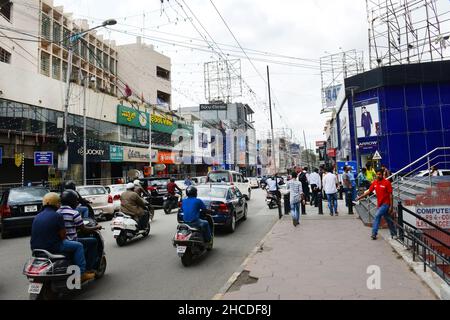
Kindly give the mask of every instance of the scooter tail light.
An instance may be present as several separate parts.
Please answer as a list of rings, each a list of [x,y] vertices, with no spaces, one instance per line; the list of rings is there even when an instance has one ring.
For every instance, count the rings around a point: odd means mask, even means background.
[[[176,236],[176,240],[181,241],[186,241],[190,239],[192,235],[193,234],[186,234],[178,233]]]
[[[24,274],[32,276],[43,275],[47,274],[48,272],[52,270],[53,264],[49,261],[40,261],[32,260],[26,264],[24,268]]]

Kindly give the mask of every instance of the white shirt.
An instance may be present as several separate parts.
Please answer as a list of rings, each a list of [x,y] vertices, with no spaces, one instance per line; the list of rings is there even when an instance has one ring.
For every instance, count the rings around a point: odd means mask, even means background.
[[[268,186],[270,192],[271,191],[277,191],[276,182],[274,179],[268,179],[266,182]]]
[[[326,194],[334,194],[338,192],[337,187],[337,176],[331,173],[327,173],[323,178],[323,187]]]
[[[321,179],[319,174],[315,172],[313,172],[310,176],[310,185],[317,185],[320,190],[322,187]]]
[[[301,200],[301,194],[303,193],[302,188],[302,186],[300,182],[296,180],[292,179],[287,184],[287,188],[290,192],[290,203],[292,204],[299,203]]]

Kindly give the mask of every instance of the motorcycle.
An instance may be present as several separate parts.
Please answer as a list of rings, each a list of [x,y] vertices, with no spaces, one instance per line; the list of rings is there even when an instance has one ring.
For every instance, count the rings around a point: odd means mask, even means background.
[[[69,272],[68,268],[74,264],[69,257],[63,254],[52,254],[45,250],[33,250],[32,256],[24,266],[23,270],[23,274],[27,277],[30,282],[28,290],[30,300],[50,300],[57,299],[74,291],[68,287],[68,279],[74,274]],[[107,264],[104,248],[104,240],[99,230],[95,230],[88,235],[83,235],[83,237],[89,236],[97,239],[97,256],[98,258],[95,264],[95,279],[97,280],[103,277],[105,273]],[[93,219],[85,219],[84,224],[89,227],[94,227],[98,223]],[[90,281],[81,283],[81,289],[87,285]]]
[[[268,204],[269,209],[273,209],[278,207],[279,201],[278,197],[274,194],[268,191],[267,190],[266,200],[267,206]]]
[[[213,240],[209,245],[205,240],[203,236],[202,232],[200,228],[195,228],[188,225],[178,219],[179,224],[177,228],[177,231],[173,239],[173,246],[177,249],[177,253],[181,260],[183,266],[187,267],[191,265],[195,259],[199,258],[207,252],[213,250]],[[212,235],[212,239],[214,239],[214,222],[212,217],[209,211],[206,213],[202,213],[202,218],[208,221]]]
[[[144,229],[140,228],[138,223],[130,216],[120,212],[115,215],[115,216],[111,224],[111,228],[113,235],[116,240],[117,245],[120,247],[124,246],[127,242],[139,236],[146,238],[150,233],[150,225],[149,214],[147,213],[141,218],[146,220],[146,226]]]
[[[164,211],[166,215],[171,214],[174,209],[178,209],[180,201],[181,201],[181,195],[182,194],[178,193],[179,197],[168,194],[165,195],[163,199],[164,200],[163,207]]]

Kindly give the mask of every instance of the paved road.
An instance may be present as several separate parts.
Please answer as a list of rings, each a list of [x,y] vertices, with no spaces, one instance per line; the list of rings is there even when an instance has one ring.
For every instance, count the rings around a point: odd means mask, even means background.
[[[106,274],[104,278],[90,285],[78,295],[72,298],[81,299],[141,299],[162,300],[173,299],[178,300],[211,299],[226,282],[252,250],[269,231],[276,221],[278,214],[276,209],[270,212],[264,202],[265,194],[260,190],[254,190],[249,206],[248,220],[238,224],[235,234],[228,234],[224,232],[218,232],[214,250],[189,268],[184,268],[172,245],[171,240],[176,228],[176,214],[165,216],[162,211],[157,211],[149,238],[137,241],[121,248],[117,246],[110,230],[108,222],[101,224],[107,229],[103,232],[106,242],[106,249],[108,265]],[[0,299],[27,299],[27,280],[22,274],[23,265],[28,258],[29,252],[29,236],[25,236],[0,241]]]

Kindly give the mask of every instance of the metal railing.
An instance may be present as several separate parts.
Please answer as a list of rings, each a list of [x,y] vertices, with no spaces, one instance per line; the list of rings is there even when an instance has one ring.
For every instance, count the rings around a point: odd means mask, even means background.
[[[444,164],[449,164],[450,162],[446,160],[450,157],[450,147],[439,147],[421,157],[403,168],[397,172],[388,177],[388,180],[393,181],[396,191],[394,194],[394,199],[401,202],[401,198],[407,191],[412,190],[427,180],[429,187],[433,188],[433,178],[429,173],[429,177],[422,177],[415,180],[411,184],[411,179],[409,179],[419,172],[426,168],[430,173],[432,167]],[[365,200],[367,203],[368,212],[370,223],[375,216],[376,210],[376,206],[371,206],[372,200],[373,202],[376,196],[377,195],[373,194]],[[401,184],[405,184],[404,180],[408,184],[407,188],[403,190]],[[444,161],[439,160],[444,157]],[[436,153],[441,152],[441,155]]]
[[[406,208],[399,201],[397,213],[397,217],[394,221],[398,228],[399,234],[398,241],[403,244],[406,248],[412,252],[413,257],[413,261],[419,260],[423,262],[424,272],[429,268],[442,278],[448,284],[450,284],[450,279],[449,275],[450,271],[450,232],[443,229],[430,221],[411,211]],[[421,222],[425,227],[420,229],[416,226],[406,221],[405,220],[405,213],[410,215]]]

